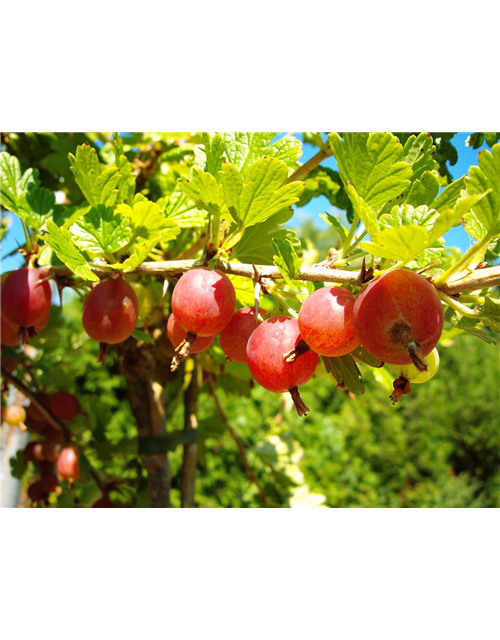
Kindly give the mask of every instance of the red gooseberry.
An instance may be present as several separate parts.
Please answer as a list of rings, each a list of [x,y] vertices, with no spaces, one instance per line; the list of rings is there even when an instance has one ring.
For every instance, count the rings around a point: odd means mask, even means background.
[[[255,318],[255,308],[250,307],[246,307],[236,311],[229,323],[220,333],[220,344],[223,351],[230,360],[240,363],[247,363],[246,349],[248,341],[255,328],[263,321]],[[259,315],[265,314],[264,310],[259,308]]]
[[[392,364],[408,364],[412,362],[421,371],[425,371],[427,367],[424,357],[432,351],[441,336],[444,317],[442,304],[434,286],[420,274],[401,268],[388,271],[370,283],[357,297],[353,311],[354,327],[363,347],[371,354],[383,361]]]
[[[299,415],[304,415],[309,409],[301,399],[298,388],[308,382],[315,372],[318,362],[318,354],[310,349],[291,363],[284,361],[283,354],[296,346],[301,339],[297,320],[293,318],[284,316],[276,316],[266,320],[259,325],[251,335],[247,345],[247,363],[251,374],[256,381],[267,390],[278,393],[289,391]]]
[[[136,294],[130,285],[121,278],[113,278],[102,281],[94,287],[88,295],[83,306],[82,323],[85,330],[89,336],[100,343],[100,350],[98,362],[105,363],[109,345],[121,343],[129,337],[135,329],[138,317],[138,304]]]

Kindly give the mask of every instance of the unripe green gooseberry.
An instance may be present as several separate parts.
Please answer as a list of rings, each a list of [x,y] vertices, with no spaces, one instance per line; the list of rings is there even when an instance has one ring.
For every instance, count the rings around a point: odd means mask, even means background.
[[[423,383],[428,381],[436,374],[439,367],[439,353],[435,347],[426,357],[427,364],[428,366],[427,371],[419,371],[413,364],[397,365],[391,365],[391,368],[394,372],[396,376],[405,378],[412,383]]]

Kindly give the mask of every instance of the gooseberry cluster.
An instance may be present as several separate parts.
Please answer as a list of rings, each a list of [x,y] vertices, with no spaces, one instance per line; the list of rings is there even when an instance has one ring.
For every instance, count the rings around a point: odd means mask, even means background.
[[[221,271],[199,266],[188,271],[180,277],[173,291],[166,333],[174,350],[170,370],[175,371],[182,360],[209,347],[217,334],[227,359],[248,365],[252,377],[264,388],[277,393],[289,391],[300,416],[308,411],[297,390],[315,374],[320,356],[330,358],[345,356],[360,347],[383,363],[394,365],[397,377],[391,399],[394,403],[411,389],[410,381],[417,382],[430,377],[426,356],[433,353],[443,328],[443,311],[440,299],[433,285],[423,276],[403,268],[390,270],[373,279],[356,295],[349,289],[339,286],[326,286],[311,293],[302,305],[297,319],[287,316],[273,316],[263,320],[266,311],[247,307],[236,311],[236,294],[231,280]],[[104,279],[91,289],[83,305],[82,324],[88,335],[100,343],[99,362],[105,362],[109,345],[123,342],[135,331],[139,315],[138,293],[145,309],[143,322],[150,323],[158,320],[160,308],[140,282],[130,284],[121,277]],[[39,332],[48,321],[50,306],[50,286],[37,268],[26,267],[8,275],[2,286],[2,344],[14,346]],[[60,392],[50,409],[60,420],[68,420],[78,410],[73,399]],[[77,465],[76,453],[66,452],[67,465]],[[437,356],[430,355],[431,369],[437,368]],[[60,474],[67,473],[65,464],[61,463]]]
[[[79,455],[77,447],[69,441],[66,433],[49,422],[46,415],[37,404],[32,403],[28,408],[25,425],[29,432],[36,435],[37,439],[30,441],[23,450],[23,456],[26,462],[34,463],[37,468],[37,478],[28,489],[28,496],[32,502],[46,504],[50,493],[55,492],[59,484],[59,476],[71,482],[80,478],[81,474],[78,462]],[[81,412],[80,402],[76,396],[66,391],[61,390],[49,395],[41,394],[39,399],[52,415],[64,424],[68,424],[72,420]]]
[[[296,319],[288,316],[274,316],[261,322],[251,307],[234,311],[235,298],[231,282],[224,274],[203,268],[191,270],[181,277],[174,290],[168,332],[176,351],[172,365],[173,371],[182,359],[209,346],[215,334],[220,331],[220,344],[228,359],[247,364],[253,378],[264,388],[277,393],[289,391],[300,416],[308,411],[297,390],[315,374],[319,356],[337,357],[349,354],[360,345],[370,354],[385,363],[412,366],[416,373],[429,370],[424,357],[432,352],[441,334],[443,323],[442,304],[433,286],[422,276],[405,269],[388,271],[370,283],[356,296],[347,288],[335,286],[318,289],[305,300]],[[397,374],[403,380],[411,372],[405,369]],[[260,308],[258,316],[265,315]]]

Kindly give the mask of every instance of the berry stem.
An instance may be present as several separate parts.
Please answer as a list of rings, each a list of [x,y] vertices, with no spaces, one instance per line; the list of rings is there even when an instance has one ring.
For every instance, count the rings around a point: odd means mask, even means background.
[[[288,390],[291,395],[293,401],[297,412],[299,416],[306,415],[310,410],[304,402],[301,397],[299,391],[297,387],[294,387]]]
[[[283,355],[283,359],[285,362],[292,363],[296,361],[298,357],[299,357],[311,349],[303,339],[301,339],[294,348],[287,352]]]
[[[197,337],[195,333],[188,332],[183,340],[175,350],[175,354],[172,360],[171,365],[171,372],[176,371],[181,362],[189,356],[191,348],[195,341]]]
[[[106,363],[106,359],[109,347],[108,343],[101,342],[100,344],[99,355],[97,361],[99,363],[105,364]]]
[[[421,349],[419,344],[414,341],[410,341],[405,347],[413,363],[418,370],[422,372],[427,370],[428,366],[422,354]]]

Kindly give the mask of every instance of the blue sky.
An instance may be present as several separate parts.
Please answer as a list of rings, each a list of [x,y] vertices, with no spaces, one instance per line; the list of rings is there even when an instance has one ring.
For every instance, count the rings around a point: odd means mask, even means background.
[[[24,262],[23,258],[18,254],[4,259],[3,255],[10,252],[16,247],[18,242],[22,244],[25,241],[21,223],[17,216],[13,215],[13,222],[2,243],[2,273],[22,266]],[[487,147],[486,143],[479,149],[474,150],[470,147],[466,147],[465,142],[469,133],[457,133],[452,140],[458,152],[458,160],[455,166],[449,168],[454,179],[459,178],[467,173],[470,166],[477,165],[477,158],[480,150]],[[336,214],[336,210],[331,206],[326,197],[322,196],[312,200],[308,205],[297,211],[290,222],[292,226],[298,226],[307,217],[312,217],[320,227],[327,224],[318,216],[326,211]],[[463,228],[459,226],[450,230],[445,236],[447,246],[454,246],[459,248],[463,251],[467,250],[471,244],[471,240]],[[306,161],[315,154],[315,148],[307,144],[303,148],[303,155],[300,162]],[[336,159],[332,157],[325,160],[321,165],[336,169]]]

